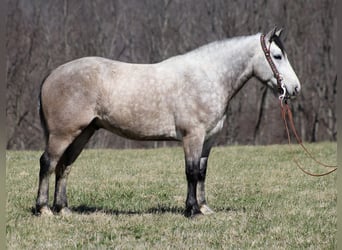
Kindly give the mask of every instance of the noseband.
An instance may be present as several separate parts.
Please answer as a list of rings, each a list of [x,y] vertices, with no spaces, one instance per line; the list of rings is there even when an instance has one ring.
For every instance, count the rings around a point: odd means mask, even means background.
[[[260,38],[261,46],[264,52],[266,58],[268,62],[277,81],[277,84],[278,90],[280,94],[279,98],[281,101],[281,103],[284,99],[286,103],[286,88],[284,84],[285,83],[282,83],[283,78],[277,69],[271,57],[270,50],[270,45],[268,49],[265,42],[265,35],[263,34],[261,34]]]

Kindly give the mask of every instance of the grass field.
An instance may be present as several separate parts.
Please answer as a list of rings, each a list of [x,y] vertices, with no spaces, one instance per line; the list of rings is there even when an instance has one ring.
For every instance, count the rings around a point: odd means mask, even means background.
[[[186,183],[184,171],[183,152],[181,148],[165,148],[153,150],[85,150],[74,164],[69,178],[68,189],[69,204],[74,212],[68,216],[35,217],[32,213],[37,191],[40,152],[24,151],[10,151],[6,153],[7,168],[6,172],[7,204],[7,249],[71,249],[75,248],[98,249],[247,249],[255,248],[268,249],[336,249],[337,218],[336,209],[337,200],[336,181],[336,173],[320,178],[311,177],[302,173],[292,161],[293,156],[299,154],[301,163],[311,170],[318,172],[322,169],[318,167],[295,148],[291,149],[286,145],[274,145],[272,146],[235,146],[214,148],[211,155],[207,177],[207,200],[215,214],[191,220],[184,217],[183,212],[186,193]],[[336,143],[308,144],[309,149],[321,160],[331,164],[336,164]],[[50,197],[53,197],[54,176],[51,180]]]

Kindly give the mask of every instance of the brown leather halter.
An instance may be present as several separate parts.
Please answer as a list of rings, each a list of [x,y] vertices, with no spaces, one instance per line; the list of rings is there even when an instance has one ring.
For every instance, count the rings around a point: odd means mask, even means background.
[[[261,34],[260,39],[261,45],[264,52],[266,58],[276,79],[277,80],[277,84],[278,90],[282,97],[285,98],[286,93],[286,89],[282,82],[283,79],[281,75],[277,69],[271,57],[270,50],[270,45],[269,48],[267,48],[265,40],[265,35],[263,34]],[[271,41],[270,39],[270,43],[271,45]]]
[[[300,170],[307,174],[311,176],[318,177],[327,175],[337,170],[337,166],[331,166],[323,163],[317,160],[308,150],[304,145],[301,139],[298,135],[294,125],[292,113],[287,103],[286,87],[282,83],[283,78],[282,78],[273,61],[270,54],[270,48],[267,48],[265,41],[265,36],[263,33],[260,37],[261,45],[264,52],[266,58],[271,68],[274,75],[277,80],[277,84],[278,90],[281,95],[279,96],[282,116],[287,134],[288,139],[288,143],[291,147],[290,135],[289,130],[287,123],[287,119],[289,120],[290,126],[293,133],[298,143],[304,150],[308,156],[318,164],[324,167],[333,169],[321,174],[312,173],[304,169],[295,158],[293,159],[296,164]],[[271,44],[272,40],[269,40],[270,44]],[[285,102],[285,104],[282,103]]]

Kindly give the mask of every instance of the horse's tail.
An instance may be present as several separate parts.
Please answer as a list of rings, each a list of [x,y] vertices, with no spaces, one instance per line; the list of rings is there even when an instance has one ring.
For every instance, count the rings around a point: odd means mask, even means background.
[[[42,104],[42,88],[45,81],[49,75],[50,74],[46,75],[41,83],[40,87],[39,98],[38,106],[40,119],[41,125],[43,129],[45,140],[46,144],[47,144],[49,136],[49,132],[47,126],[46,119],[43,111]]]

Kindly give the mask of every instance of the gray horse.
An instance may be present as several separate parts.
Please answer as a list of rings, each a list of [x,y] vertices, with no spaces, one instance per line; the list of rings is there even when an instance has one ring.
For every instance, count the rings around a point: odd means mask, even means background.
[[[87,57],[75,60],[58,67],[43,81],[40,94],[40,116],[46,139],[46,148],[40,159],[39,187],[36,208],[37,214],[53,214],[48,205],[49,177],[55,171],[56,177],[53,211],[61,213],[69,213],[66,190],[67,179],[71,166],[96,130],[102,128],[125,137],[138,140],[171,140],[182,141],[185,155],[185,170],[188,187],[186,201],[185,216],[190,217],[200,214],[209,214],[213,211],[207,206],[205,196],[205,181],[208,157],[216,136],[221,129],[226,118],[227,107],[230,101],[249,79],[254,76],[272,88],[277,90],[277,79],[267,61],[260,42],[260,37],[264,40],[274,64],[282,77],[283,87],[287,98],[297,95],[300,89],[300,83],[288,60],[282,44],[279,38],[281,30],[272,29],[264,38],[259,34],[228,39],[211,43],[188,53],[173,57],[156,64],[130,64],[97,57]]]

